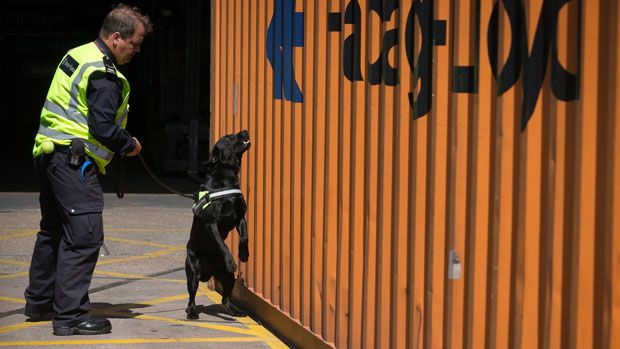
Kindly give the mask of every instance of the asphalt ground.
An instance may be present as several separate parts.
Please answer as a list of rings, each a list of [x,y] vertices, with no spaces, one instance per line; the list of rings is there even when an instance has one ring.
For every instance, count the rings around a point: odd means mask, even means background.
[[[37,192],[0,192],[0,347],[7,347],[118,348],[288,348],[285,344],[251,317],[235,318],[227,314],[220,304],[221,296],[202,283],[197,298],[200,320],[186,320],[187,293],[184,269],[185,249],[191,223],[191,200],[180,196],[169,194],[127,194],[123,200],[112,194],[105,194],[104,229],[106,250],[102,249],[90,288],[91,314],[109,318],[112,324],[112,333],[107,335],[58,337],[52,334],[52,322],[28,322],[23,313],[25,302],[22,296],[28,282],[28,270],[40,218]]]

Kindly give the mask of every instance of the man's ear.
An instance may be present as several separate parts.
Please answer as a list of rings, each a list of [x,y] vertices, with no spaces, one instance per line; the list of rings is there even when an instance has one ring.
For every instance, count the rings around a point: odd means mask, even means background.
[[[112,43],[116,44],[118,40],[121,40],[122,38],[119,32],[115,32],[111,34],[110,34],[108,38]]]

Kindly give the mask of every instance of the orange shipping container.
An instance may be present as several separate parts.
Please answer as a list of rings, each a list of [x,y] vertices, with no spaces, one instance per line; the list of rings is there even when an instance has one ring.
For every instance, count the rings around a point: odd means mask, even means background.
[[[320,339],[319,343],[345,348],[620,348],[620,117],[620,53],[618,49],[620,8],[617,1],[595,0],[435,0],[305,0],[212,0],[212,139],[243,129],[250,130],[253,146],[244,160],[241,177],[249,208],[247,216],[252,247],[250,261],[241,270],[250,308],[262,316],[276,309],[280,316]],[[309,340],[295,331],[288,338],[294,346],[311,347]],[[235,256],[236,241],[230,242]]]

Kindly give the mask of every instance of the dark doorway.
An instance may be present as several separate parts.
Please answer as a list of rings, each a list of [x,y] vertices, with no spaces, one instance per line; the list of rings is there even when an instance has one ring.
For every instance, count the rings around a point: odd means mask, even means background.
[[[130,112],[127,129],[143,143],[143,157],[154,174],[171,186],[185,192],[194,191],[196,177],[203,170],[202,163],[208,156],[210,108],[210,3],[197,0],[160,1],[123,1],[127,4],[137,6],[150,16],[154,24],[154,34],[143,43],[141,51],[130,64],[120,67],[131,83]],[[40,111],[56,67],[67,50],[97,38],[101,23],[105,15],[117,1],[37,0],[9,0],[3,2],[0,20],[0,63],[4,68],[0,90],[0,128],[6,136],[2,136],[3,164],[0,173],[0,191],[37,191],[37,186],[32,167],[32,144],[38,127]],[[145,170],[137,157],[125,161],[125,192],[166,192]],[[105,192],[113,192],[109,179],[104,179]]]

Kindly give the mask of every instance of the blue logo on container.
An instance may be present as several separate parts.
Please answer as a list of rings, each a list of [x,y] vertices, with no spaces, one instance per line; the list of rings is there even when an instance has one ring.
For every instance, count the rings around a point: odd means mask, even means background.
[[[273,99],[282,99],[283,90],[285,99],[294,102],[303,102],[302,93],[294,77],[293,60],[293,47],[303,47],[303,28],[304,14],[299,12],[294,12],[295,6],[295,0],[274,0],[274,13],[270,22],[267,33],[267,57],[273,69]]]

